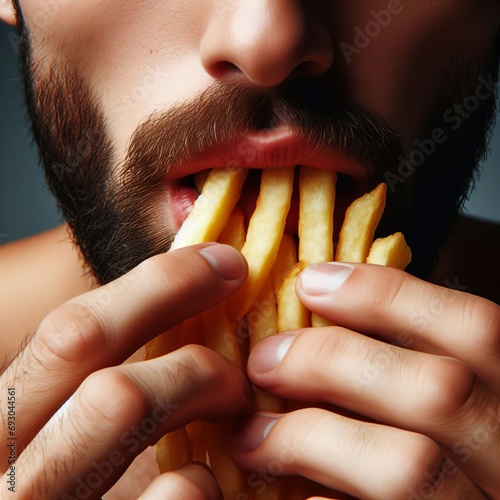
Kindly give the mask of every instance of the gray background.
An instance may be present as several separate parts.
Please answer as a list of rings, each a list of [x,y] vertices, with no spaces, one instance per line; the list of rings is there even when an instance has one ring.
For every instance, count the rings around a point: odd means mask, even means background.
[[[22,89],[17,64],[17,36],[15,30],[0,22],[0,243],[14,240],[55,226],[61,221],[53,199],[45,187],[41,168],[37,164],[36,150],[32,143],[23,105]],[[500,118],[491,146],[491,153],[483,166],[481,178],[466,207],[468,214],[487,219],[500,221]]]

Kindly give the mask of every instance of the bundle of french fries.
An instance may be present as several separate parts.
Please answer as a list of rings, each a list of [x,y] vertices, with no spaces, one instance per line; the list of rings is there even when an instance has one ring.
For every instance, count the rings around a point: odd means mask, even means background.
[[[298,250],[293,236],[284,232],[294,184],[295,168],[266,169],[262,171],[260,192],[256,207],[246,230],[243,214],[237,205],[247,174],[246,169],[214,169],[200,183],[200,195],[173,243],[172,250],[203,242],[216,241],[234,246],[242,252],[248,262],[249,272],[248,279],[242,289],[230,298],[202,315],[188,320],[150,342],[146,348],[146,360],[166,354],[188,343],[201,343],[215,350],[244,370],[248,353],[263,338],[282,331],[313,326],[329,326],[330,322],[309,312],[300,302],[295,293],[295,282],[301,271],[311,263],[334,261],[334,220],[336,173],[307,167],[299,167],[299,190],[300,204],[298,238]],[[210,464],[224,493],[225,498],[232,499],[245,492],[253,499],[253,491],[247,483],[246,474],[237,468],[228,454],[231,425],[195,422],[162,437],[157,448],[157,459],[161,472],[173,470],[192,460],[199,460]],[[401,233],[373,241],[375,231],[385,208],[386,185],[381,183],[376,189],[353,202],[346,212],[335,254],[335,260],[345,262],[365,262],[404,269],[411,260],[411,253]],[[256,390],[256,411],[282,412],[293,407],[289,402]],[[291,498],[284,482],[274,481],[259,498],[274,499]],[[300,498],[300,492],[295,491],[294,497]],[[205,332],[201,339],[199,332]]]

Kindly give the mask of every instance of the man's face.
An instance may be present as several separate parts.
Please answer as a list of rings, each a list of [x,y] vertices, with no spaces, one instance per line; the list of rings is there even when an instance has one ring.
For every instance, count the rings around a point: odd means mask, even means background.
[[[367,1],[231,0],[144,1],[139,3],[128,0],[21,0],[20,4],[31,45],[28,64],[32,78],[31,113],[50,182],[65,211],[80,246],[101,281],[110,281],[152,253],[167,249],[196,195],[188,175],[208,168],[242,166],[257,168],[294,166],[300,164],[335,169],[343,175],[340,190],[346,203],[378,181],[387,180],[390,192],[388,226],[412,233],[409,226],[418,227],[409,239],[417,240],[425,225],[438,218],[437,233],[444,233],[483,147],[484,129],[491,113],[493,99],[492,52],[500,22],[500,4],[494,0],[375,0]],[[456,182],[459,186],[438,217],[439,201],[430,202],[428,213],[417,217],[416,211],[422,212],[422,190],[430,187],[438,191]],[[432,253],[443,242],[429,236]],[[427,253],[419,264],[422,269],[429,265]],[[457,154],[465,139],[472,143]],[[456,167],[457,158],[468,165]]]

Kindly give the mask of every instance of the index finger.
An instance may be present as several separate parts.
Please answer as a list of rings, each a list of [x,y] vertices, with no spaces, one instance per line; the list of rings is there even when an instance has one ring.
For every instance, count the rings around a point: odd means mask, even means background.
[[[499,361],[500,345],[500,307],[485,299],[451,289],[427,283],[401,271],[375,265],[357,264],[324,263],[314,265],[303,272],[297,285],[297,293],[302,302],[311,310],[355,331],[377,335],[399,346],[440,355],[452,356],[468,365],[495,390],[500,391],[500,365]]]
[[[89,374],[101,368],[122,362],[142,345],[179,322],[212,306],[240,288],[244,282],[247,270],[245,261],[239,252],[227,245],[202,245],[174,251],[148,259],[126,275],[112,283],[71,300],[50,313],[43,321],[30,343],[6,370],[0,381],[1,397],[6,396],[9,388],[15,390],[16,403],[17,453],[21,452],[32,438]],[[3,414],[0,439],[8,439],[8,426]],[[1,463],[5,464],[6,446],[0,453]]]

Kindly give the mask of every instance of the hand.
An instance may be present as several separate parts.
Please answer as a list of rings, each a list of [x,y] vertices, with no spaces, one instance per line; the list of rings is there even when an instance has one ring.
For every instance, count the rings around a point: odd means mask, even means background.
[[[251,407],[251,389],[243,374],[229,362],[217,354],[201,346],[188,346],[163,357],[148,361],[125,365],[119,365],[141,346],[162,332],[224,299],[243,285],[247,270],[243,257],[229,246],[205,244],[153,257],[113,283],[73,299],[51,312],[43,321],[31,341],[0,378],[2,413],[0,460],[5,473],[0,490],[0,498],[10,498],[8,487],[13,487],[18,498],[98,498],[116,482],[136,456],[166,433],[198,418],[226,419],[241,415]],[[190,498],[220,498],[220,491],[209,471],[201,465],[194,465],[156,480],[142,498],[174,498],[182,494]],[[11,469],[11,458],[18,458]]]
[[[297,292],[301,300],[310,310],[343,326],[288,332],[268,338],[255,347],[249,359],[248,368],[252,382],[264,390],[285,398],[321,403],[318,408],[303,409],[283,415],[256,415],[241,423],[235,436],[234,460],[246,468],[301,475],[334,489],[362,498],[379,499],[444,499],[500,497],[500,308],[487,300],[427,283],[396,270],[367,265],[317,264],[306,270],[298,281]]]

